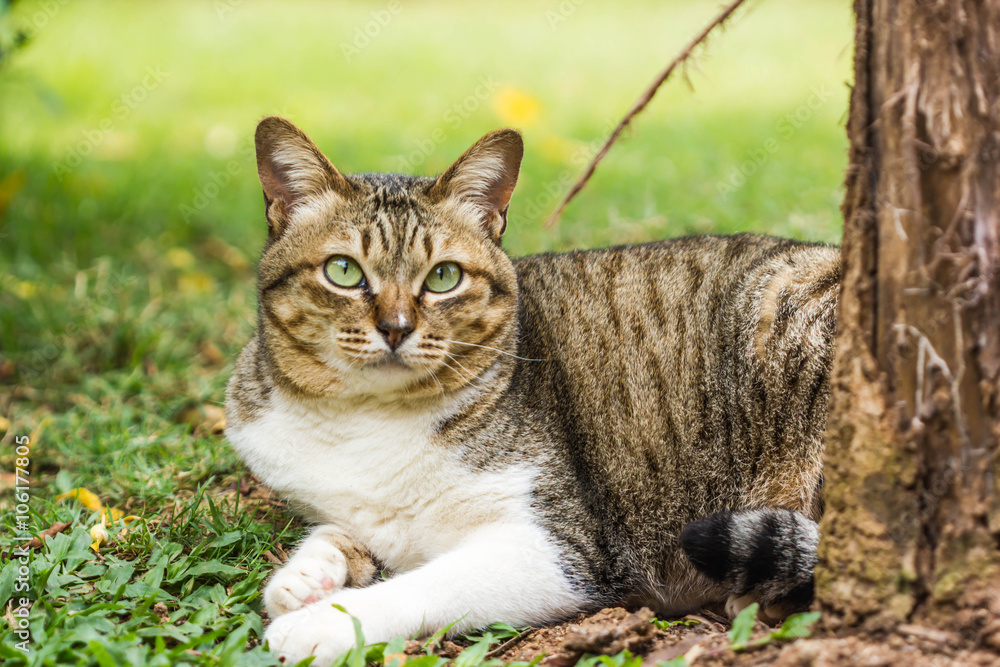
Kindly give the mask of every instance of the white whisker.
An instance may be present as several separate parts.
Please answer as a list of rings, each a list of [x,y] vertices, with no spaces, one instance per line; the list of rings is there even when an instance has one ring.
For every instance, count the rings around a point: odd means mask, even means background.
[[[446,339],[440,339],[441,341],[461,345],[465,345],[480,348],[496,351],[500,353],[520,360],[537,362],[546,361],[545,359],[534,359],[521,357],[508,352],[491,347],[462,341],[458,341]]]
[[[453,361],[461,368],[472,377],[475,378],[476,374],[471,371],[458,361],[458,359],[447,351],[443,351],[445,355],[446,355]]]
[[[462,373],[452,366],[446,361],[443,362],[444,367],[453,372],[464,382],[471,384],[476,378],[466,378]]]

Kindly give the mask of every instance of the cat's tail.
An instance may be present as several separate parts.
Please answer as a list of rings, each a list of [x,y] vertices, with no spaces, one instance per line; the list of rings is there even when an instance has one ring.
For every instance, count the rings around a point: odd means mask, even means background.
[[[697,571],[729,589],[726,611],[733,616],[753,602],[758,602],[763,616],[770,620],[778,620],[790,614],[806,610],[812,602],[814,594],[814,572],[819,536],[818,524],[803,515],[788,509],[763,508],[751,510],[719,512],[687,524],[679,537],[681,547]]]

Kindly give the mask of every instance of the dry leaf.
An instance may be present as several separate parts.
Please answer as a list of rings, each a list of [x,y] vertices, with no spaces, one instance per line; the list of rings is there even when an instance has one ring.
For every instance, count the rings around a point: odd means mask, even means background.
[[[210,257],[221,260],[231,268],[238,271],[245,271],[251,268],[251,264],[242,252],[236,248],[215,237],[210,237],[200,247],[201,252]]]
[[[94,541],[91,545],[91,547],[95,552],[99,551],[100,546],[108,542],[110,538],[107,531],[104,523],[102,522],[92,527],[89,532],[91,537]]]
[[[176,422],[191,425],[196,433],[218,434],[223,432],[226,426],[224,409],[214,404],[205,404],[200,406],[192,405],[182,409],[177,415]]]
[[[42,546],[46,537],[52,537],[66,530],[71,524],[71,522],[54,522],[49,528],[43,531],[26,543],[26,548],[36,549]]]
[[[132,515],[120,517],[121,512],[113,508],[110,508],[102,514],[101,522],[92,527],[89,532],[94,541],[90,547],[97,553],[102,545],[110,543],[111,539],[107,529],[108,519],[112,512],[119,516],[121,521],[126,526],[117,534],[118,538],[124,537],[127,532],[128,526],[140,517]],[[119,520],[119,518],[111,520],[113,524]]]
[[[61,500],[67,498],[74,498],[89,510],[100,513],[100,522],[90,529],[90,535],[94,541],[91,546],[95,552],[99,552],[100,547],[111,540],[107,528],[108,524],[113,524],[121,521],[126,527],[119,533],[119,537],[124,535],[129,525],[140,517],[133,515],[124,515],[123,512],[113,507],[105,508],[97,495],[83,487],[78,487],[57,496],[55,500]]]
[[[198,347],[199,353],[204,360],[209,364],[215,366],[222,364],[225,360],[225,356],[218,347],[211,342],[202,340]]]

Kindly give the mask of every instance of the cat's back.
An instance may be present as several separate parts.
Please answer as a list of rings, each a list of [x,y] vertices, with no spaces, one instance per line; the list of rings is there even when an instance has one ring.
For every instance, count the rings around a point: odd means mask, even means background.
[[[664,358],[658,354],[672,351],[674,361],[682,364],[687,342],[727,344],[751,324],[761,353],[778,310],[783,315],[818,306],[823,299],[835,294],[840,280],[839,248],[762,236],[743,234],[731,236],[697,236],[630,246],[558,254],[550,253],[515,259],[520,293],[521,345],[524,352],[543,347],[593,362],[616,350],[645,355],[647,361]]]
[[[676,521],[724,507],[768,504],[808,510],[819,473],[819,439],[824,427],[836,299],[840,278],[839,249],[753,235],[695,237],[602,250],[532,256],[516,261],[520,290],[520,356],[541,361],[522,363],[516,382],[532,404],[543,407],[566,446],[566,455],[595,488],[603,488],[613,504],[628,506],[637,498],[660,498],[676,508],[662,513]]]

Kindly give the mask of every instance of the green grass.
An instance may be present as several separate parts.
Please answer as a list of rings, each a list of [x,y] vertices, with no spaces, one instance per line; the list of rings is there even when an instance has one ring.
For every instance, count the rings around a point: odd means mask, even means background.
[[[235,489],[244,473],[225,441],[190,415],[221,405],[232,362],[253,328],[253,264],[266,233],[250,142],[256,120],[274,112],[302,125],[343,171],[439,172],[479,136],[500,125],[521,128],[528,148],[504,243],[512,254],[635,242],[693,233],[754,231],[836,243],[846,145],[843,127],[852,36],[847,2],[774,0],[751,3],[688,71],[693,91],[679,78],[666,85],[554,228],[542,224],[594,148],[663,65],[718,9],[718,2],[637,2],[622,6],[568,3],[519,1],[489,7],[444,1],[404,5],[348,63],[343,50],[386,4],[217,0],[212,2],[19,2],[0,28],[0,44],[12,24],[29,27],[29,45],[0,63],[0,412],[8,426],[0,453],[0,550],[9,552],[18,532],[13,485],[17,438],[31,437],[29,533],[37,533],[57,521],[73,521],[69,529],[32,553],[29,578],[33,648],[26,661],[8,622],[0,624],[0,656],[5,664],[274,664],[257,643],[261,630],[259,593],[276,543],[292,544],[303,529],[280,507],[241,511]],[[75,487],[87,487],[109,505],[143,518],[123,537],[93,554],[88,533],[98,515],[54,496]],[[17,560],[0,564],[0,604],[17,595]]]

